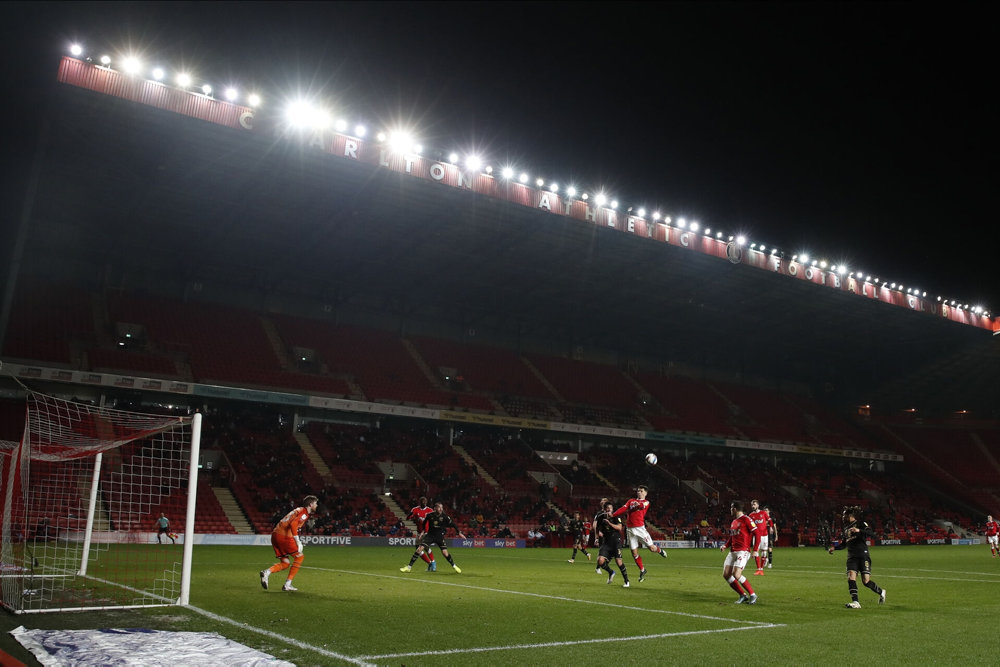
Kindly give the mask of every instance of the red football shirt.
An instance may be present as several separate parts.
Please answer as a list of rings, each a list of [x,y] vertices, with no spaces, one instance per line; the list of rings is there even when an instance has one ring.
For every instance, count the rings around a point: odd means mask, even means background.
[[[753,541],[753,533],[755,525],[748,515],[740,515],[732,520],[729,530],[729,537],[727,540],[726,545],[730,547],[731,551],[749,551]]]
[[[754,527],[754,533],[759,536],[766,536],[769,519],[767,512],[763,510],[757,510],[747,515],[753,523]]]
[[[626,526],[632,528],[645,526],[645,515],[650,505],[649,500],[641,500],[637,498],[633,498],[620,508],[613,513],[613,516],[619,516],[626,513]]]
[[[434,509],[430,507],[415,507],[412,508],[408,517],[414,519],[420,532],[426,532],[427,528],[426,524],[428,515],[434,512]]]
[[[1000,534],[1000,523],[993,521],[991,522],[987,522],[985,526],[986,534],[988,536],[992,536]]]

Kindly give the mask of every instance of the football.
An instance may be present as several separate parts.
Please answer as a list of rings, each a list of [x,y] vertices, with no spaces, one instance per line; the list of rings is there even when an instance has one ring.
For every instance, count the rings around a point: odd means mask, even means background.
[[[648,453],[645,457],[646,462],[651,465],[656,465],[658,460],[657,456],[653,453]]]

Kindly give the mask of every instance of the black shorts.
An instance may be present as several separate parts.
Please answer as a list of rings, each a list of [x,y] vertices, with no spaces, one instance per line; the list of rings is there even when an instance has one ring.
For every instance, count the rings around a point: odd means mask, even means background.
[[[602,557],[608,560],[615,559],[621,559],[622,555],[620,545],[616,544],[601,544],[599,552],[599,558]]]
[[[448,545],[446,540],[442,534],[425,534],[421,543],[422,546],[428,547],[435,545],[439,546],[442,549],[447,549]]]
[[[867,555],[859,557],[848,557],[846,571],[854,571],[863,574],[871,575],[871,564],[870,555]]]
[[[574,535],[574,544],[586,546],[588,541],[583,533],[578,533]]]

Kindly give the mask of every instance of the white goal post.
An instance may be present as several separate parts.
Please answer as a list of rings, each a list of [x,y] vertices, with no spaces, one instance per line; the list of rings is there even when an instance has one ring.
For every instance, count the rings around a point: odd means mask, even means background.
[[[95,406],[28,391],[24,433],[20,443],[0,443],[0,532],[0,605],[15,613],[184,605],[189,604],[201,421],[201,415],[181,416],[145,414]],[[158,521],[162,514],[170,524],[161,534]]]

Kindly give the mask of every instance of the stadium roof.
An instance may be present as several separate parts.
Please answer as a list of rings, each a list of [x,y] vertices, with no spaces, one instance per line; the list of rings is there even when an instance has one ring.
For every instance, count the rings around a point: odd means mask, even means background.
[[[435,321],[461,335],[471,329],[556,342],[564,349],[613,350],[622,358],[650,359],[807,383],[836,399],[898,408],[995,411],[1000,354],[991,332],[662,243],[325,154],[299,142],[260,133],[246,134],[140,104],[61,85],[48,122],[24,262],[25,271],[95,277],[126,289],[157,289],[183,295],[194,284],[219,284],[246,294],[267,294],[331,305],[342,310],[375,310],[403,321]]]

